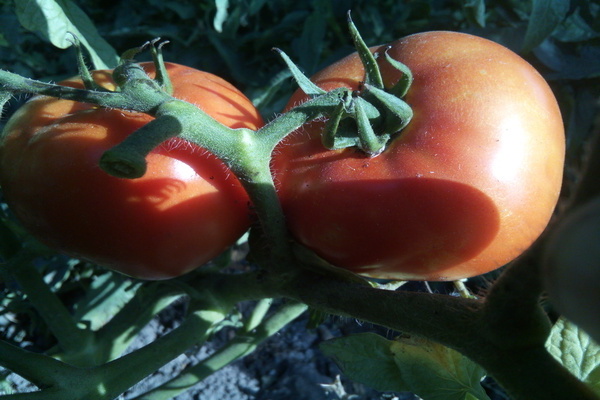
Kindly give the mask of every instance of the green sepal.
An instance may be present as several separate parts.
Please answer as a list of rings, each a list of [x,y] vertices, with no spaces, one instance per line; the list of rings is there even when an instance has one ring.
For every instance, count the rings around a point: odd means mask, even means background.
[[[152,42],[148,41],[140,46],[130,49],[129,49],[122,53],[118,64],[113,71],[113,79],[118,86],[121,87],[135,76],[145,77],[150,80],[141,66],[135,63],[135,57],[149,46]]]
[[[343,137],[339,138],[338,134],[342,120],[349,115],[345,110],[344,103],[340,102],[340,104],[336,107],[334,112],[329,118],[326,124],[323,132],[321,137],[323,146],[328,149],[332,150],[347,147],[353,145],[352,141],[348,141],[344,140],[344,144],[339,143],[339,139],[344,139]],[[341,144],[343,147],[337,147]]]
[[[379,67],[371,51],[362,38],[351,18],[350,12],[349,11],[347,16],[350,33],[356,49],[365,69],[365,82],[382,89],[384,88],[383,81]]]
[[[127,50],[122,53],[120,57],[119,64],[122,64],[134,61],[134,58],[140,53],[146,49],[150,43],[150,41],[148,41],[139,46],[135,47]]]
[[[405,101],[393,94],[372,86],[365,84],[364,90],[364,94],[373,97],[383,106],[384,112],[383,131],[390,134],[393,134],[406,127],[413,117],[413,112],[410,106]]]
[[[3,113],[5,104],[10,100],[13,96],[12,92],[8,91],[4,91],[0,90],[0,115],[4,114]]]
[[[391,64],[395,68],[403,74],[399,80],[392,88],[388,89],[388,92],[400,98],[404,97],[407,93],[412,84],[414,78],[410,69],[403,63],[399,61],[392,58],[388,53],[389,47],[384,50],[384,56],[387,62]]]
[[[369,117],[369,108],[373,106],[365,100],[359,97],[355,98],[355,112],[354,116],[357,124],[360,147],[362,150],[372,156],[379,155],[384,150],[386,145],[390,138],[389,133],[384,133],[380,135],[376,135]]]
[[[85,89],[90,90],[109,92],[107,89],[99,85],[95,82],[91,73],[85,62],[85,59],[80,41],[78,37],[71,32],[72,39],[71,41],[75,50],[79,77],[80,77],[84,85]]]
[[[325,147],[331,150],[337,150],[352,147],[360,147],[360,141],[357,135],[357,123],[351,118],[345,118],[340,120],[338,124],[334,126],[326,125],[325,130],[322,137],[327,140]]]
[[[151,48],[151,53],[155,67],[156,71],[156,77],[155,79],[164,91],[172,96],[173,90],[173,86],[170,78],[167,72],[163,56],[162,49],[163,46],[169,43],[168,39],[159,43],[160,38],[156,38],[150,42]]]
[[[327,93],[325,90],[320,88],[307,77],[306,77],[289,57],[286,53],[281,50],[277,48],[273,48],[280,55],[295,79],[299,86],[306,94],[310,96],[314,96],[321,95]]]
[[[378,109],[367,101],[359,97],[353,96],[348,98],[342,101],[338,106],[327,122],[322,137],[323,146],[331,150],[335,150],[353,147],[358,147],[362,149],[367,153],[372,154],[371,150],[367,150],[363,149],[364,143],[372,143],[372,140],[366,140],[361,137],[358,124],[356,120],[356,103],[360,102],[361,113],[368,121],[377,121],[381,115]],[[370,133],[366,133],[367,138],[372,138]],[[369,129],[372,123],[368,122],[368,127],[363,129]],[[372,135],[376,135],[373,131]]]

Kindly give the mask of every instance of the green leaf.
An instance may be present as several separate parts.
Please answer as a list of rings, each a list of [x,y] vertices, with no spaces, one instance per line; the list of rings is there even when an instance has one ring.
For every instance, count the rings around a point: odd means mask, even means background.
[[[553,37],[563,42],[579,42],[600,37],[600,31],[594,29],[586,19],[582,15],[581,8],[577,8],[553,33]],[[599,8],[600,8],[600,5],[595,5]],[[591,4],[588,6],[591,8]]]
[[[550,72],[545,75],[546,79],[552,80],[559,79],[569,79],[574,80],[592,78],[600,76],[600,47],[584,45],[580,46],[573,46],[569,44],[560,44],[553,40],[547,40],[535,49],[534,53],[541,62],[555,72]]]
[[[93,23],[81,9],[70,0],[20,0],[15,2],[15,10],[20,23],[27,29],[39,33],[57,47],[64,49],[72,45],[72,34],[77,37],[89,52],[95,69],[113,68],[118,62],[118,57],[116,52],[98,33]]]
[[[424,400],[490,400],[480,384],[485,374],[482,368],[459,353],[444,346],[424,339],[409,337],[402,337],[392,341],[372,333],[363,333],[324,342],[321,347],[325,354],[332,357],[349,378],[380,391],[411,392],[419,396]]]
[[[485,0],[468,0],[464,5],[464,9],[467,19],[478,25],[480,27],[485,27],[486,23],[486,11]]]
[[[325,43],[326,24],[325,15],[322,13],[316,12],[311,14],[305,19],[302,33],[299,38],[295,39],[292,44],[292,48],[298,56],[298,62],[307,73],[311,74],[315,72]]]
[[[555,324],[552,329],[551,333],[546,344],[548,350],[560,363],[579,379],[591,386],[594,391],[600,395],[600,346],[590,338],[590,336],[571,322],[561,317]]]
[[[320,348],[326,355],[332,358],[350,379],[367,385],[379,391],[404,391],[409,390],[403,387],[403,377],[396,363],[391,350],[391,341],[373,333],[363,333],[334,339],[321,343]]]
[[[525,35],[522,47],[522,52],[529,52],[545,40],[563,20],[569,11],[569,0],[533,0],[533,5],[528,26]]]
[[[300,87],[307,95],[312,96],[328,93],[324,90],[319,87],[314,83],[305,75],[302,72],[289,57],[286,53],[279,49],[275,48],[274,50],[279,54],[286,64],[292,75]]]
[[[227,20],[228,16],[228,12],[229,2],[228,0],[215,0],[216,7],[217,11],[215,17],[213,21],[213,25],[216,31],[221,33],[223,30],[223,23]]]

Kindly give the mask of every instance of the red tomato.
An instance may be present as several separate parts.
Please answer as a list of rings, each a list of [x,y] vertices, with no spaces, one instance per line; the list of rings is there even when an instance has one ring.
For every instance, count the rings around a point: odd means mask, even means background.
[[[293,134],[276,149],[273,169],[290,230],[297,240],[333,264],[368,276],[405,280],[455,280],[488,272],[512,260],[528,248],[546,226],[556,204],[561,186],[565,147],[563,125],[555,97],[544,80],[532,66],[503,46],[482,38],[454,32],[427,32],[406,37],[390,44],[389,55],[410,67],[415,81],[404,99],[414,110],[414,118],[380,156],[370,158],[355,148],[329,151],[320,142],[324,121],[309,123]],[[364,78],[364,70],[357,54],[352,54],[317,73],[312,80],[325,91],[344,86],[358,91]],[[402,75],[382,57],[377,57],[386,87],[391,87]],[[299,90],[288,103],[288,108],[306,100],[307,96]],[[386,45],[371,50],[382,55]]]
[[[43,242],[73,256],[83,258],[132,276],[147,279],[163,279],[181,275],[207,262],[235,242],[249,226],[248,197],[237,178],[214,156],[203,149],[179,139],[167,141],[149,155],[147,173],[139,179],[121,179],[110,176],[97,167],[101,154],[153,119],[146,114],[104,109],[88,104],[39,96],[30,100],[9,120],[0,144],[0,183],[7,201],[16,215],[27,229]],[[195,104],[221,123],[233,128],[243,127],[256,129],[264,124],[258,112],[244,95],[229,83],[214,75],[176,64],[166,64],[174,89],[173,96]],[[94,75],[97,82],[108,88],[115,88],[108,71],[96,71]],[[83,87],[79,78],[62,82],[68,86]],[[154,66],[150,63],[143,63],[150,76],[154,76]]]

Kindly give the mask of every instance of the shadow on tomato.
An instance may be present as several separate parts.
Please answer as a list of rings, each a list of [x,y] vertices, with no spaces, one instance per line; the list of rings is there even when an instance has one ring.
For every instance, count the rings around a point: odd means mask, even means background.
[[[284,204],[291,229],[299,241],[333,264],[357,272],[383,278],[413,280],[417,279],[442,280],[454,278],[452,269],[476,257],[487,248],[497,235],[500,225],[499,213],[493,201],[480,190],[464,184],[445,180],[419,177],[390,180],[365,180],[346,182],[328,182],[313,188],[305,185],[302,190]]]

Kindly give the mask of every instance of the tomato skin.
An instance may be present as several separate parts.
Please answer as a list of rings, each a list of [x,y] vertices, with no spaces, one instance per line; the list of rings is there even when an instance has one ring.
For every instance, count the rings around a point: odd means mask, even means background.
[[[144,176],[134,180],[116,178],[105,173],[97,166],[101,154],[153,119],[145,114],[99,108],[88,104],[39,96],[30,100],[8,121],[0,145],[0,182],[5,198],[18,218],[32,234],[45,243],[75,257],[83,258],[134,277],[145,279],[165,279],[183,274],[209,261],[236,241],[250,225],[248,196],[237,179],[220,160],[205,150],[180,139],[173,139],[162,144],[147,157],[148,169]],[[174,89],[173,96],[195,104],[221,123],[234,128],[245,127],[255,130],[263,124],[261,117],[248,99],[229,83],[211,74],[175,64],[166,64]],[[97,82],[108,88],[115,88],[108,71],[95,71],[94,75]],[[61,84],[76,87],[83,87],[79,79],[71,79]],[[152,63],[142,63],[143,68],[153,77],[155,73]]]
[[[279,194],[291,233],[300,242],[334,265],[372,277],[405,280],[454,280],[478,275],[502,266],[522,253],[539,235],[546,226],[556,204],[561,186],[565,147],[563,124],[556,100],[544,79],[523,59],[502,46],[482,38],[456,32],[427,32],[406,37],[390,44],[388,54],[413,70],[414,82],[405,99],[414,111],[414,118],[381,155],[371,158],[355,149],[328,151],[319,142],[324,121],[307,124],[290,136],[276,149],[273,167]],[[327,67],[311,78],[318,86],[328,90],[344,86],[358,91],[365,71],[355,53]],[[377,58],[386,88],[392,86],[401,77],[382,56]],[[288,102],[288,109],[308,99],[298,90]],[[383,51],[386,46],[372,48],[373,52]]]

